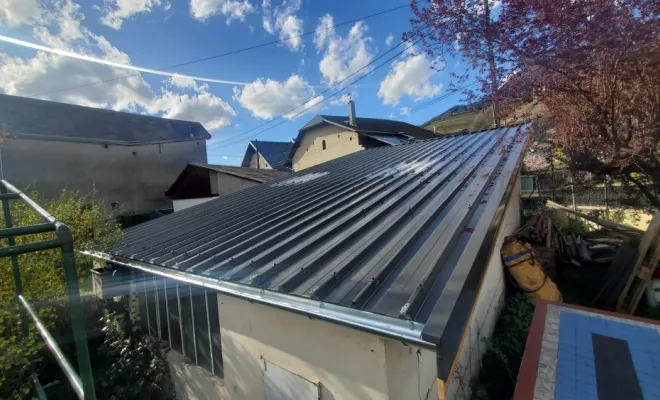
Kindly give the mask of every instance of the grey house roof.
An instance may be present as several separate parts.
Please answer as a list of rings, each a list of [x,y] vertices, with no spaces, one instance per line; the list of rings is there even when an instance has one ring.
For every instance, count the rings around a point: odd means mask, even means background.
[[[325,123],[337,125],[352,131],[363,133],[401,134],[418,139],[426,139],[435,138],[436,136],[432,131],[410,124],[400,121],[384,119],[368,118],[357,117],[354,125],[350,124],[347,116],[318,115],[300,129],[301,132]]]
[[[285,171],[290,171],[290,168],[286,167],[285,165],[291,151],[293,144],[292,142],[257,141],[249,141],[241,166],[248,167],[251,159],[257,150],[273,169]]]
[[[211,139],[210,135],[200,123],[155,117],[61,103],[0,94],[0,125],[7,134],[42,139],[76,141],[129,145]]]
[[[164,194],[176,200],[180,199],[199,198],[216,196],[212,193],[209,172],[212,171],[228,175],[255,182],[262,183],[279,179],[288,176],[288,172],[271,169],[259,169],[243,167],[197,163],[189,163],[171,186]]]
[[[217,165],[197,163],[194,163],[190,165],[218,172],[261,183],[280,179],[289,175],[289,172],[273,169],[260,169],[241,167],[221,165]]]
[[[299,299],[319,302],[316,317],[325,318],[332,311],[336,322],[359,313],[361,321],[382,321],[378,332],[414,330],[423,340],[434,343],[444,340],[450,326],[462,330],[480,281],[503,210],[520,165],[526,126],[521,126],[439,138],[365,150],[297,172],[282,180],[247,189],[126,230],[124,239],[107,253],[120,263],[158,266],[171,271],[185,271],[187,276],[209,277],[207,282],[218,282],[230,294],[268,303],[274,298],[290,299],[278,303],[281,307],[305,313],[292,305]]]

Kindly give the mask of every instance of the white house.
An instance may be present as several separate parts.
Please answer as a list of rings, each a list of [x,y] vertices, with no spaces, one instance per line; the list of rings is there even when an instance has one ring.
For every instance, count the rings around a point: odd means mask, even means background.
[[[526,125],[363,150],[295,173],[279,181],[263,184],[127,229],[122,243],[95,256],[132,277],[131,291],[143,330],[167,343],[178,396],[183,398],[280,399],[468,399],[470,379],[477,373],[484,346],[481,339],[491,333],[504,300],[505,272],[498,253],[503,238],[519,228],[519,175]]]

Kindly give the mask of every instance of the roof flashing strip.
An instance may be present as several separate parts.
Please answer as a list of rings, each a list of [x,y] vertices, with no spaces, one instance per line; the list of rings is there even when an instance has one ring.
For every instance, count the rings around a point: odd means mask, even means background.
[[[120,257],[111,256],[105,253],[89,251],[83,251],[82,254],[148,273],[210,289],[223,294],[248,300],[331,322],[389,338],[431,349],[435,349],[435,345],[422,339],[421,335],[424,325],[418,322],[394,318],[387,316],[349,308],[329,303],[267,290],[233,282],[226,281],[162,267]]]

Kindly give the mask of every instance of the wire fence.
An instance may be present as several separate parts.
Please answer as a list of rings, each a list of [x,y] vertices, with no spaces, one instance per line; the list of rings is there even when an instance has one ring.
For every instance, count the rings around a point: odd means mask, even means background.
[[[544,207],[547,199],[591,215],[621,223],[626,223],[643,228],[651,204],[634,188],[615,179],[594,176],[588,173],[578,173],[563,169],[555,169],[549,168],[545,171],[527,172],[523,171],[523,175],[521,179],[521,199],[524,214],[532,213]]]

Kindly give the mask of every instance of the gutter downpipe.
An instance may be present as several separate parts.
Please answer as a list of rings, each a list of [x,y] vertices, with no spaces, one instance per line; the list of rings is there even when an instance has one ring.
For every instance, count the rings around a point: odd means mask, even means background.
[[[81,251],[82,254],[122,266],[205,288],[223,294],[270,306],[357,329],[363,331],[435,351],[436,345],[421,339],[421,333],[424,325],[417,322],[366,312],[306,298],[297,297],[232,282],[225,281],[153,265],[142,262],[109,255],[105,253],[92,251]]]

